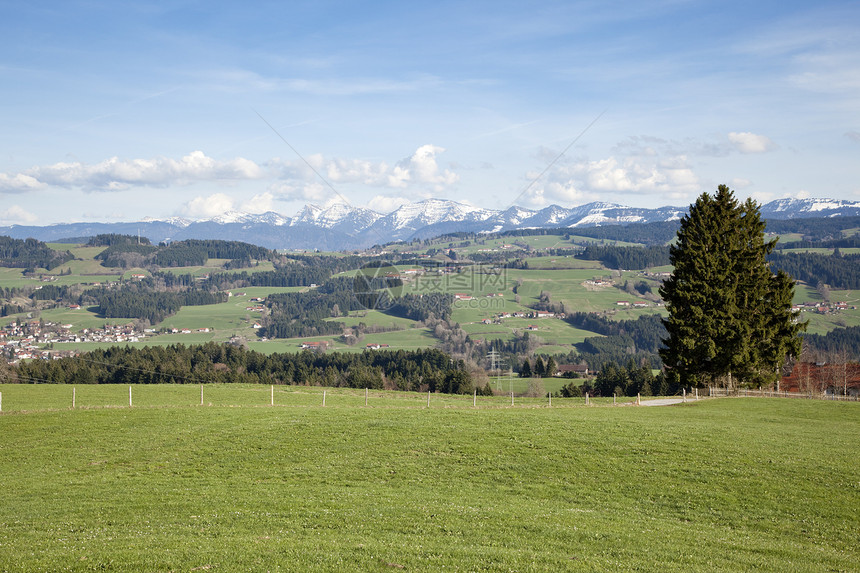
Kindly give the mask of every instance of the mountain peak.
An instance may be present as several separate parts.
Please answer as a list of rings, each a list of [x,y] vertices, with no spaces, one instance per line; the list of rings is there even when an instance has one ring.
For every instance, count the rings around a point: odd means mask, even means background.
[[[430,237],[453,232],[488,233],[527,228],[571,228],[602,225],[622,225],[677,220],[687,212],[687,208],[667,206],[654,209],[628,207],[606,202],[596,202],[573,207],[550,205],[537,211],[512,205],[503,211],[486,209],[446,199],[432,198],[404,205],[386,215],[364,208],[338,203],[327,206],[306,205],[293,219],[274,212],[255,214],[232,211],[204,221],[192,221],[179,217],[160,220],[148,218],[138,222],[57,224],[43,227],[17,225],[0,228],[0,233],[15,238],[35,238],[48,241],[69,237],[91,236],[103,233],[134,234],[140,233],[158,243],[169,237],[174,240],[191,239],[212,239],[239,240],[273,248],[323,248],[327,250],[355,249],[386,242]],[[772,220],[811,217],[860,216],[860,202],[819,198],[803,199],[778,199],[760,207],[763,218]]]

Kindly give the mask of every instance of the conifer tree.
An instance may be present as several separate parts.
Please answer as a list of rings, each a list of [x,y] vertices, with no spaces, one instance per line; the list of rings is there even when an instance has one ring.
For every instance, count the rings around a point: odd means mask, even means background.
[[[683,385],[712,383],[732,387],[738,383],[766,384],[777,380],[786,355],[799,355],[801,342],[798,333],[806,325],[798,323],[791,309],[794,281],[784,272],[772,273],[766,259],[777,241],[764,241],[765,222],[761,219],[759,206],[750,199],[740,204],[726,185],[720,185],[715,195],[702,194],[682,219],[676,242],[670,249],[670,258],[675,270],[660,290],[670,316],[663,321],[669,334],[660,353],[666,367],[678,374]]]
[[[542,377],[545,376],[545,365],[543,360],[541,356],[536,357],[535,365],[533,370],[533,374],[538,377]]]
[[[547,361],[545,365],[545,377],[554,377],[558,369],[557,365],[553,357],[551,355]]]
[[[520,378],[530,378],[532,375],[532,370],[530,362],[527,357],[524,361],[520,371]]]

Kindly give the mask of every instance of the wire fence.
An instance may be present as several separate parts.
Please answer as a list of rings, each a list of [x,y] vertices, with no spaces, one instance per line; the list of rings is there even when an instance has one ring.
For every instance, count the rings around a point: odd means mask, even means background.
[[[223,407],[360,407],[383,408],[563,408],[599,406],[634,406],[656,400],[656,397],[596,397],[589,396],[564,398],[556,396],[530,397],[498,393],[492,396],[447,394],[328,387],[236,384],[159,384],[137,385],[104,384],[96,385],[33,384],[0,384],[0,413],[67,410],[73,409],[196,407],[214,406]]]
[[[793,392],[795,391],[778,391],[762,389],[732,389],[716,387],[709,387],[709,396],[714,397],[756,397],[779,398],[807,399],[820,400],[845,401],[860,401],[860,395],[852,394],[835,394],[831,392],[823,391]]]

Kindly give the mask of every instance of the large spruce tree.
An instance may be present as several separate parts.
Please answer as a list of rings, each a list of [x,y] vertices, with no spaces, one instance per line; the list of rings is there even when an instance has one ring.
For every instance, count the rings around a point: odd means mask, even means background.
[[[670,248],[670,258],[675,270],[660,290],[670,316],[664,322],[669,334],[660,353],[669,373],[678,375],[683,384],[716,384],[731,387],[737,384],[768,384],[778,379],[786,355],[799,355],[801,342],[798,332],[806,325],[799,323],[791,309],[794,281],[784,272],[772,273],[765,258],[775,247],[776,240],[764,241],[765,222],[761,219],[759,207],[752,199],[740,204],[726,185],[720,185],[715,195],[702,194],[681,221],[676,244]]]

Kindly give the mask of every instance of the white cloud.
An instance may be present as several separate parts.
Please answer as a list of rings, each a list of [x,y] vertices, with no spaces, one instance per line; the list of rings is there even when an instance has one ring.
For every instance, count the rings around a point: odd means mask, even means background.
[[[385,162],[376,162],[360,159],[336,158],[328,159],[319,154],[307,156],[307,163],[302,160],[285,161],[275,158],[261,165],[244,158],[217,160],[198,150],[178,159],[166,158],[121,160],[116,156],[94,164],[79,162],[59,162],[51,165],[37,166],[19,173],[0,173],[0,193],[19,193],[44,189],[51,186],[104,192],[121,191],[143,186],[163,188],[200,182],[246,181],[277,177],[280,182],[271,186],[268,192],[258,196],[248,205],[251,212],[270,206],[275,199],[299,199],[323,202],[339,195],[329,186],[355,184],[372,187],[409,188],[419,195],[428,191],[438,192],[459,180],[457,173],[439,167],[436,158],[445,149],[432,145],[422,145],[410,156],[392,167]],[[209,209],[198,203],[185,206],[209,214]]]
[[[749,198],[750,197],[760,204],[766,204],[774,199],[774,194],[770,192],[762,191],[757,191],[749,194]]]
[[[3,211],[0,211],[0,220],[7,224],[30,224],[37,221],[38,217],[17,205],[13,205]]]
[[[542,186],[536,186],[530,189],[522,198],[523,206],[534,208],[539,208],[547,206],[552,203],[560,203],[564,205],[578,205],[598,200],[602,197],[598,193],[586,192],[579,189],[574,181],[570,180],[566,181],[551,181]]]
[[[296,185],[285,182],[280,182],[269,186],[269,191],[274,199],[282,201],[292,201],[296,200],[312,202],[316,204],[325,203],[335,196],[334,192],[327,186],[319,182],[314,181],[309,183]]]
[[[21,173],[10,175],[4,173],[0,173],[0,193],[21,193],[40,189],[44,187],[42,183],[34,177]]]
[[[686,200],[702,186],[686,154],[677,153],[682,146],[676,143],[649,137],[632,137],[614,147],[615,154],[602,159],[591,160],[586,157],[560,161],[529,189],[524,202],[531,207],[542,207],[554,202],[564,205],[581,204],[596,200],[623,201],[618,195],[660,194],[666,200]],[[526,174],[529,181],[538,176],[538,172]]]
[[[265,171],[252,161],[242,158],[227,160],[216,160],[207,156],[201,151],[195,151],[179,159],[165,158],[121,160],[117,156],[95,164],[76,162],[62,162],[46,166],[37,166],[16,175],[0,174],[0,190],[9,187],[15,187],[19,190],[35,189],[50,185],[66,187],[79,187],[87,190],[106,191],[120,191],[135,186],[166,187],[175,184],[185,184],[198,181],[239,180],[259,179],[265,175]]]
[[[778,148],[767,136],[746,132],[729,132],[728,137],[729,141],[733,144],[738,151],[742,153],[764,153]]]
[[[860,143],[860,132],[851,130],[845,133],[844,135],[852,141],[856,143]]]
[[[205,219],[217,216],[233,210],[233,200],[228,196],[222,193],[216,193],[207,197],[199,196],[186,203],[182,210],[183,214],[189,217]]]
[[[436,159],[437,155],[444,152],[444,148],[429,144],[420,146],[410,157],[400,160],[392,168],[385,161],[376,163],[367,160],[335,158],[327,159],[318,153],[306,157],[307,162],[300,160],[286,161],[276,158],[266,164],[270,168],[279,171],[281,179],[320,182],[321,176],[329,184],[359,184],[374,187],[385,187],[403,189],[410,187],[421,188],[429,188],[437,192],[459,181],[459,175],[447,169],[441,170]],[[278,194],[295,197],[305,192],[292,186],[280,190]]]
[[[539,209],[548,205],[549,205],[549,201],[545,197],[543,188],[530,188],[514,202],[521,206],[534,209]]]
[[[806,190],[802,189],[792,193],[787,193],[782,196],[782,198],[807,199],[811,197],[811,194]]]
[[[400,196],[395,196],[375,195],[367,204],[368,208],[379,213],[389,213],[410,202],[407,198]]]
[[[274,204],[275,196],[269,191],[255,195],[249,200],[240,205],[239,210],[242,212],[254,214],[262,214],[270,211],[274,211]]]
[[[378,185],[385,180],[385,174],[388,168],[385,162],[377,164],[364,160],[350,159],[339,159],[335,158],[325,164],[325,175],[329,180],[340,183],[356,182],[368,185]]]
[[[432,185],[434,189],[438,191],[449,185],[456,183],[459,179],[458,175],[448,170],[441,171],[436,161],[436,155],[445,152],[444,148],[428,144],[419,147],[411,157],[398,162],[389,178],[390,185],[396,187],[406,186],[407,182],[412,181],[419,183]]]
[[[634,157],[619,159],[611,157],[602,160],[582,162],[571,167],[568,172],[579,184],[582,188],[593,191],[621,193],[655,192],[666,193],[687,193],[696,190],[699,185],[697,177],[687,163],[686,156],[676,156],[652,161]]]

